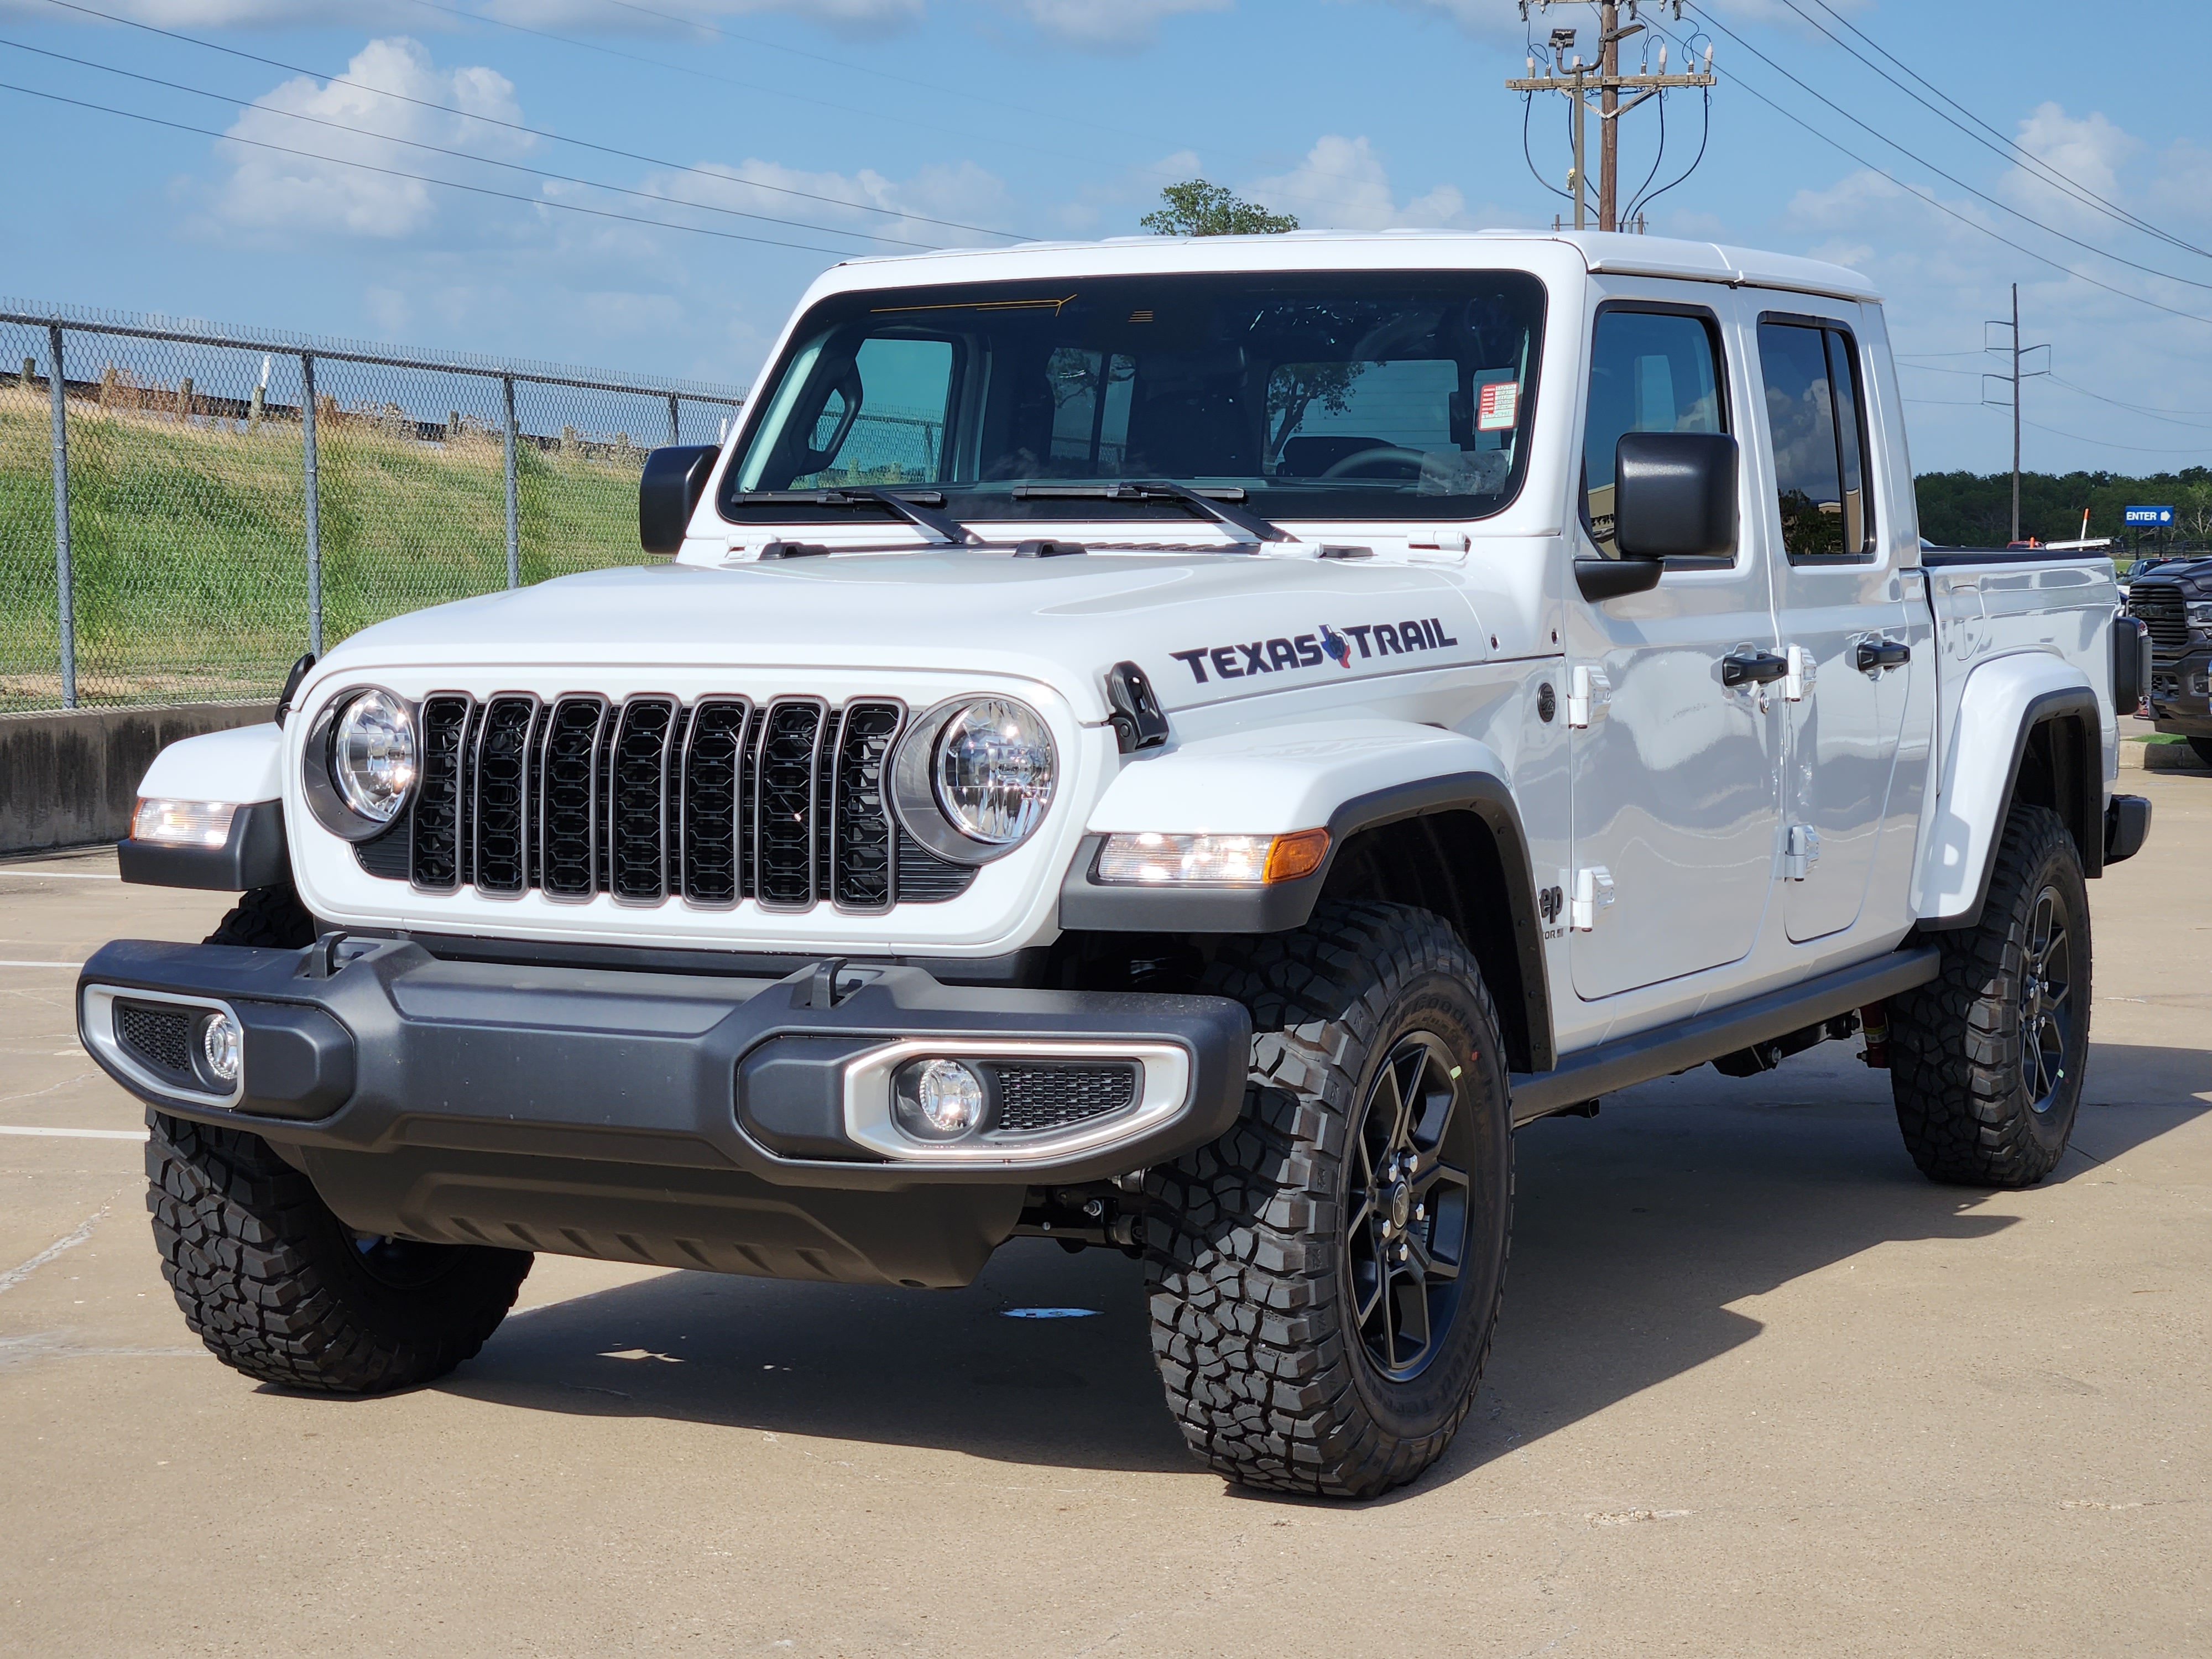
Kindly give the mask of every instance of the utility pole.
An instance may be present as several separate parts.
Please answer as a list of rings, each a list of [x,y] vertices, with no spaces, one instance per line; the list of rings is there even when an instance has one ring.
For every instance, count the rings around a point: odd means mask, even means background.
[[[1984,373],[1983,403],[2009,409],[2012,416],[2011,541],[2021,541],[2021,415],[2020,388],[2022,379],[2051,372],[2047,354],[2039,368],[2023,368],[2023,359],[2036,352],[2049,353],[2048,343],[2023,347],[2021,341],[2018,284],[2011,284],[2011,315],[2009,319],[1993,319],[1985,323],[1984,350],[2009,356],[2009,373]],[[1988,330],[2007,330],[2007,342],[2000,346],[1989,344]],[[2002,400],[1991,398],[1989,381],[1998,381],[2007,393]]]
[[[1668,74],[1666,46],[1662,42],[1657,53],[1658,73],[1620,74],[1620,44],[1644,29],[1635,18],[1638,0],[1625,0],[1632,21],[1624,28],[1619,22],[1623,0],[1521,0],[1524,21],[1532,3],[1547,13],[1554,3],[1596,3],[1599,15],[1600,33],[1598,63],[1588,66],[1579,54],[1568,60],[1577,37],[1573,28],[1554,28],[1550,33],[1548,72],[1539,76],[1537,58],[1528,57],[1527,76],[1506,81],[1508,90],[1560,93],[1571,100],[1574,156],[1573,188],[1576,229],[1587,228],[1585,117],[1594,113],[1600,118],[1597,229],[1619,230],[1619,118],[1668,88],[1713,86],[1711,46],[1706,46],[1702,70],[1692,61],[1686,73]],[[1595,88],[1599,100],[1593,107],[1588,93]],[[1626,90],[1635,94],[1624,103],[1620,95]]]

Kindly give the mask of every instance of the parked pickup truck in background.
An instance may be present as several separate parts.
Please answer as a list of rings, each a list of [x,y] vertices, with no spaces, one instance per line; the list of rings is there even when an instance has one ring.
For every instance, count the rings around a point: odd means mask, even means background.
[[[465,601],[370,628],[296,672],[276,725],[191,739],[156,759],[122,862],[125,877],[243,894],[210,943],[113,942],[82,972],[84,1043],[149,1109],[154,1232],[185,1317],[215,1353],[251,1377],[341,1394],[421,1383],[477,1352],[539,1250],[714,1271],[920,1287],[964,1285],[1016,1235],[1140,1256],[1166,1399],[1195,1452],[1235,1481],[1362,1498],[1413,1478],[1444,1449],[1473,1401],[1504,1279],[1515,1127],[1705,1061],[1739,1076],[1854,1034],[1889,1072],[1909,1155],[1937,1181],[2017,1187],[2056,1166],[2082,1096],[2092,1001],[2088,880],[2143,844],[2148,803],[2116,793],[2116,711],[2140,700],[2144,653],[2103,556],[1923,550],[1883,308],[1862,276],[1804,259],[1636,235],[1304,234],[1021,248],[839,264],[806,294],[726,447],[657,452],[641,486],[643,544],[673,560]]]
[[[2201,758],[2212,764],[2212,558],[2161,562],[2130,583],[2127,611],[2148,629],[2154,652],[2148,689],[2148,709],[2160,732],[2185,736]]]

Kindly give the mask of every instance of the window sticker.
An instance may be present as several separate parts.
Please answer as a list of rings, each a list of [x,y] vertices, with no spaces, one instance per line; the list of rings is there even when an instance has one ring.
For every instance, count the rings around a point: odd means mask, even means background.
[[[1481,386],[1478,407],[1477,430],[1483,431],[1510,429],[1516,424],[1519,387],[1518,380],[1488,382]]]

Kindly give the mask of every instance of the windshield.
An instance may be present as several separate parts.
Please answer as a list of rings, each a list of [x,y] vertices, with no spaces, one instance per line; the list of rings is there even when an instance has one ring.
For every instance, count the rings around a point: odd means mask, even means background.
[[[961,520],[1193,518],[1173,498],[1096,489],[1119,481],[1167,480],[1275,519],[1431,520],[1487,516],[1509,504],[1523,476],[1544,310],[1541,283],[1523,272],[1150,276],[871,291],[835,296],[810,311],[757,404],[739,461],[726,471],[719,507],[729,520],[787,521],[893,516],[878,503],[753,499],[761,493],[886,487],[941,492],[946,513]]]

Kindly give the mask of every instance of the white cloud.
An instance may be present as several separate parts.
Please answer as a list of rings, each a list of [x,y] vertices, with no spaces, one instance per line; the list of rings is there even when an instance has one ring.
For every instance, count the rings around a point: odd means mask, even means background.
[[[1440,184],[1401,207],[1395,200],[1384,164],[1368,138],[1325,135],[1297,167],[1288,173],[1255,181],[1249,189],[1252,196],[1275,210],[1292,213],[1308,228],[1378,229],[1400,227],[1466,228],[1470,224],[1462,191],[1449,184]]]
[[[1149,46],[1156,37],[1160,22],[1169,18],[1194,12],[1229,10],[1235,0],[1000,0],[1000,3],[1046,34],[1074,46],[1124,52]]]
[[[2069,116],[2057,102],[2046,100],[2019,124],[2016,141],[2021,149],[2080,187],[2080,191],[2116,203],[2122,194],[2119,166],[2142,148],[2141,142],[2097,112],[2078,118]],[[2074,194],[2050,183],[2042,173],[2017,163],[2000,179],[1998,191],[2009,204],[2034,216],[2073,232],[2108,220]]]
[[[1006,239],[985,234],[989,228],[1006,228],[1016,210],[1003,180],[970,161],[923,167],[902,182],[871,168],[849,175],[831,172],[808,172],[755,157],[734,165],[701,163],[712,179],[695,173],[659,174],[646,186],[678,201],[818,223],[844,234],[860,234],[927,246],[1001,246]],[[896,240],[878,240],[866,251],[886,253],[912,251]],[[985,228],[964,231],[932,220]],[[762,234],[783,234],[769,227]]]
[[[333,233],[380,239],[407,237],[425,230],[438,211],[441,192],[422,181],[363,170],[363,164],[407,173],[426,173],[426,155],[370,132],[504,160],[526,152],[536,142],[527,135],[422,106],[431,103],[506,123],[520,120],[512,82],[488,67],[438,70],[425,47],[404,36],[374,40],[350,61],[345,79],[320,83],[306,76],[287,81],[251,105],[228,129],[228,137],[318,153],[324,160],[239,145],[217,147],[233,171],[219,190],[215,211],[228,225],[249,231]],[[356,133],[289,119],[283,111],[369,131]],[[403,102],[379,93],[396,93],[421,103]]]

